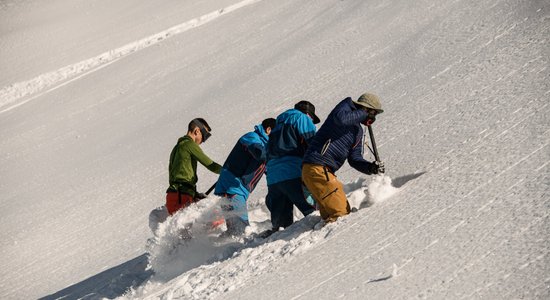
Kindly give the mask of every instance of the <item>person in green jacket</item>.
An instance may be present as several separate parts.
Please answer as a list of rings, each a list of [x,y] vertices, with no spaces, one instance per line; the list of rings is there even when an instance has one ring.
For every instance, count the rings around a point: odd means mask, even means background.
[[[206,195],[196,192],[196,184],[198,180],[197,173],[197,162],[199,162],[209,170],[217,174],[221,172],[222,166],[209,158],[201,149],[199,145],[206,141],[212,135],[210,134],[211,128],[203,118],[196,118],[189,122],[187,134],[179,139],[170,154],[169,173],[169,186],[167,190],[166,201],[166,209],[171,216],[177,211],[201,199],[205,198]]]

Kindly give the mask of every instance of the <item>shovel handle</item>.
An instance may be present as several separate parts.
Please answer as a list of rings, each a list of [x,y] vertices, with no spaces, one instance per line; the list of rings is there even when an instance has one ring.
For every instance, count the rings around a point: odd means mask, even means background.
[[[373,153],[377,162],[380,162],[380,159],[378,153],[374,136],[373,131],[371,125],[367,126],[369,133],[370,141],[371,139]]]
[[[205,194],[208,195],[212,192],[212,189],[213,191],[217,183],[217,180],[206,192]]]

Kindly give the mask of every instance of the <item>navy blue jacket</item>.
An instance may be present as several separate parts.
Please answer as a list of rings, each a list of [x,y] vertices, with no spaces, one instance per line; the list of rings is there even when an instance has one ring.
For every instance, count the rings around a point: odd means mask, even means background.
[[[307,115],[296,109],[289,109],[278,116],[275,128],[272,130],[268,144],[267,182],[268,185],[274,184],[280,182],[301,177],[301,172],[302,160],[310,141],[315,134],[316,128],[311,118]]]
[[[369,170],[372,163],[365,160],[362,155],[362,151],[363,147],[362,143],[363,131],[361,124],[367,117],[367,113],[361,109],[357,109],[349,96],[340,102],[331,112],[311,142],[304,158],[304,163],[308,163],[326,166],[334,173],[342,166],[347,158],[350,166],[363,173],[368,174],[372,174]]]
[[[246,134],[240,138],[230,153],[224,164],[215,188],[215,195],[222,196],[226,194],[235,195],[235,194],[244,196],[245,200],[253,190],[265,172],[267,155],[266,146],[268,141],[268,137],[265,131],[261,125],[256,125],[254,131]]]

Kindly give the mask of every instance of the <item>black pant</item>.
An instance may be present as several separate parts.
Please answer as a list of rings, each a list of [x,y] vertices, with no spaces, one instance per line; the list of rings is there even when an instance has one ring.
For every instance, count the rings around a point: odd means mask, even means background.
[[[269,185],[268,186],[268,194],[266,198],[266,204],[271,213],[271,220],[273,228],[286,227],[290,226],[293,222],[293,204],[301,211],[305,217],[314,211],[314,207],[307,202],[303,192],[301,177]]]

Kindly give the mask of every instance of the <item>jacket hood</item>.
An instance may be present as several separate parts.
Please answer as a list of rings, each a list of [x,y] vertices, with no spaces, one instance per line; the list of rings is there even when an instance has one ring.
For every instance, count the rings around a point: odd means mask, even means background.
[[[266,144],[269,138],[262,125],[260,124],[259,124],[254,127],[254,132],[258,134],[261,140],[262,139]]]

